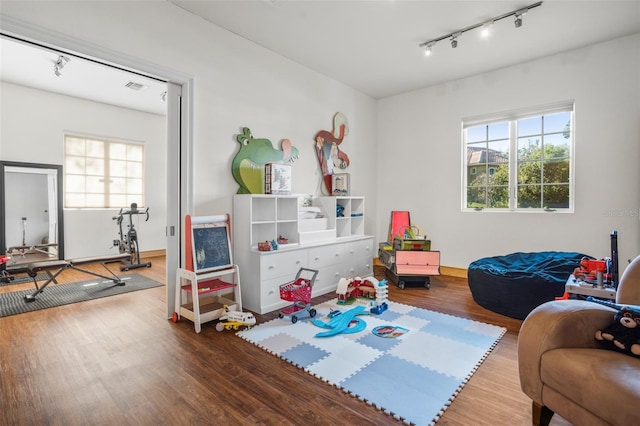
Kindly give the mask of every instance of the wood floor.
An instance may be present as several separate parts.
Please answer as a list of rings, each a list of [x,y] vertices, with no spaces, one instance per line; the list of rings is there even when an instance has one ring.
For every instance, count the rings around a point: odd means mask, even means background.
[[[160,287],[126,294],[8,317],[0,319],[0,425],[210,425],[214,424],[305,425],[376,425],[403,424],[398,420],[331,386],[228,332],[217,332],[213,323],[204,324],[201,334],[195,334],[192,322],[183,319],[176,324],[166,318],[165,287]],[[516,343],[521,322],[480,308],[472,299],[465,278],[433,277],[431,288],[409,287],[403,290],[391,285],[389,300],[506,327],[508,331],[440,419],[437,425],[530,425],[530,401],[520,390],[517,369]],[[152,268],[132,271],[165,283],[164,258],[151,258]],[[91,279],[87,276],[68,269],[58,281],[68,282]],[[0,293],[33,286],[26,284],[0,287]],[[274,317],[278,314],[257,315],[258,323]],[[438,349],[425,346],[424,356]],[[336,295],[329,294],[317,299],[326,300]]]

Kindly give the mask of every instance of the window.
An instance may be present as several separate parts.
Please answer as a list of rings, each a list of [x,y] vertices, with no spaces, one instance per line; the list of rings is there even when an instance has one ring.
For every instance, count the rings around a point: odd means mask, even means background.
[[[136,143],[69,135],[65,135],[64,152],[64,200],[65,208],[117,208],[128,207],[135,202],[140,206],[144,206],[144,145]]]
[[[463,120],[464,166],[463,209],[500,209],[510,211],[573,211],[572,159],[573,147],[573,102],[566,102],[558,105],[531,110]]]

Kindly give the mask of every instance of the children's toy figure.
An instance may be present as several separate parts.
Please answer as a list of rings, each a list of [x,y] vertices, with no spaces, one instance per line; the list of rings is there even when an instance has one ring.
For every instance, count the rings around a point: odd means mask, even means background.
[[[333,122],[333,131],[321,130],[315,135],[315,146],[316,152],[323,174],[323,178],[327,191],[331,194],[331,176],[334,172],[334,168],[344,169],[350,165],[349,157],[339,147],[348,131],[348,125],[346,116],[339,112],[334,115]]]
[[[596,330],[595,339],[603,342],[611,348],[633,356],[640,357],[640,312],[624,306],[614,315],[613,323],[601,330]]]

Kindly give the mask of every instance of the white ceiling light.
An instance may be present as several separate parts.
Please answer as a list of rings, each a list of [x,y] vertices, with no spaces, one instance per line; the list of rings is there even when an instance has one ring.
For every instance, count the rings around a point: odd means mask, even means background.
[[[491,27],[492,27],[494,23],[493,19],[492,21],[485,22],[482,26],[481,33],[481,37],[485,38],[489,36],[491,31]]]
[[[432,53],[432,49],[435,44],[435,42],[431,43],[428,43],[425,47],[425,56],[430,56]]]

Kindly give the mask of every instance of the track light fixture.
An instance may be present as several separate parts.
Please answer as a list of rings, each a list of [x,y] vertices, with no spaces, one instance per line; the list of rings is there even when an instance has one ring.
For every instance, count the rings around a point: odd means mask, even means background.
[[[419,44],[419,48],[425,48],[425,55],[429,56],[432,52],[434,45],[439,42],[446,39],[450,39],[451,47],[455,49],[458,45],[458,38],[464,33],[471,30],[482,27],[482,35],[486,36],[490,27],[496,22],[511,16],[514,16],[514,24],[516,28],[522,27],[522,17],[530,10],[542,5],[543,1],[539,1],[523,8],[519,9],[497,16],[493,18],[450,33],[437,38],[432,39]]]
[[[493,26],[494,22],[492,19],[491,21],[485,22],[482,26],[481,32],[481,36],[485,38],[489,36],[491,27]]]
[[[435,42],[431,42],[433,43],[427,43],[425,47],[425,54],[426,56],[430,56],[432,52],[432,49],[435,44]]]
[[[59,55],[59,56],[57,60],[54,64],[54,74],[58,77],[62,76],[61,71],[66,65],[70,60],[69,58],[63,55]]]
[[[521,27],[523,22],[522,19],[523,15],[527,13],[528,9],[524,9],[517,11],[514,16],[514,25],[516,28],[520,28]]]
[[[451,46],[452,48],[456,48],[458,44],[458,37],[462,34],[459,32],[454,34],[453,34],[451,38]]]

